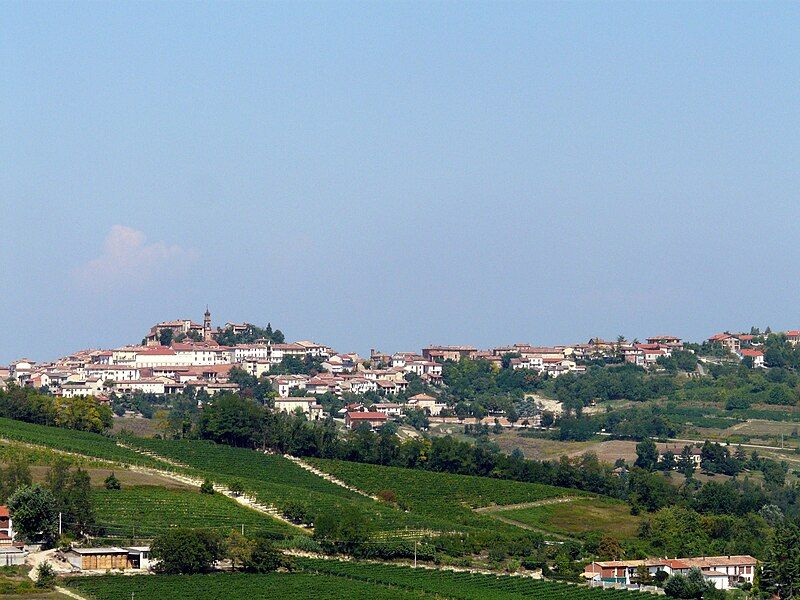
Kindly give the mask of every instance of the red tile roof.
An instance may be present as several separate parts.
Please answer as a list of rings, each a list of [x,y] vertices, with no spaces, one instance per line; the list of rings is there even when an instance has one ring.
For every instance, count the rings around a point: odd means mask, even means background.
[[[383,413],[377,412],[347,412],[347,417],[352,420],[387,420],[387,415]]]

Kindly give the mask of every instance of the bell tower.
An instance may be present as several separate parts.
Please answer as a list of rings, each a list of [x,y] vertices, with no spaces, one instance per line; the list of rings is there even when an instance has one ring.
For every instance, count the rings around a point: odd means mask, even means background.
[[[211,341],[211,314],[209,310],[208,305],[204,314],[203,331],[203,337],[204,341]]]

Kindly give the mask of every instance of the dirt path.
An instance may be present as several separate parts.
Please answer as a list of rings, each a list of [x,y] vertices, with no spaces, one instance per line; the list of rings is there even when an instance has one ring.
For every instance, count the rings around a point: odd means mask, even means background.
[[[537,501],[507,505],[495,505],[474,509],[477,513],[484,514],[504,523],[510,525],[523,529],[539,533],[548,538],[561,541],[576,541],[576,538],[561,534],[556,533],[518,521],[502,514],[503,512],[518,509],[525,509],[571,502],[585,498],[581,496],[571,496],[567,497],[550,498]]]
[[[284,457],[293,462],[300,467],[336,485],[376,501],[381,501],[378,497],[361,490],[350,485],[332,475],[321,470],[301,459],[285,453]]]
[[[537,501],[507,505],[493,505],[475,509],[475,512],[486,514],[492,514],[500,512],[504,512],[509,510],[533,508],[540,506],[544,506],[571,502],[586,498],[582,496],[570,496],[566,497],[549,498]]]
[[[276,507],[260,503],[257,498],[242,494],[236,494],[227,487],[216,482],[213,486],[215,491],[229,497],[240,505],[276,519],[303,531],[308,531],[308,528],[297,525],[286,519]],[[203,480],[179,473],[166,470],[159,470],[148,467],[142,467],[130,466],[131,470],[153,473],[157,473],[167,478],[199,488],[203,484]],[[116,443],[121,446],[179,468],[192,468],[149,451],[144,451],[132,446],[126,445],[121,442]]]
[[[73,598],[77,600],[89,600],[89,599],[74,592],[63,587],[55,586],[55,591],[66,596]]]

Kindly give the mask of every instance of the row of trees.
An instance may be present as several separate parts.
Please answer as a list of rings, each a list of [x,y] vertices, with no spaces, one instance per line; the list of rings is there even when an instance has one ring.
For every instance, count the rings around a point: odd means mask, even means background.
[[[50,546],[57,540],[59,529],[59,513],[63,531],[78,536],[83,536],[97,525],[91,497],[90,478],[87,472],[79,468],[73,469],[71,461],[58,457],[49,470],[43,485],[33,483],[29,466],[23,459],[13,460],[3,475],[7,475],[0,490],[0,502],[6,502],[14,518],[15,528],[24,539],[31,543],[38,542]],[[112,486],[120,487],[113,474],[109,478]]]
[[[7,390],[0,390],[0,416],[32,423],[96,432],[102,432],[112,426],[112,412],[110,408],[91,397],[63,398],[41,393],[31,388],[11,385]]]

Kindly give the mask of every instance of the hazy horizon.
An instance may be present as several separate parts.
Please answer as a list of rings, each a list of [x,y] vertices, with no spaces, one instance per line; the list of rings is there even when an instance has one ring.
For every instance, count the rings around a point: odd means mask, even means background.
[[[289,340],[313,339],[343,351],[414,350],[431,343],[489,346],[523,342],[548,344],[667,334],[698,341],[721,330],[771,326],[774,330],[799,328],[800,250],[797,245],[800,175],[792,166],[800,141],[800,4],[598,3],[283,4],[249,3],[7,3],[0,4],[0,54],[5,58],[0,93],[0,198],[4,225],[0,242],[4,287],[0,313],[0,365],[23,356],[45,361],[79,349],[137,343],[155,322],[187,317],[199,322],[207,304],[216,323],[244,321],[281,328]]]

